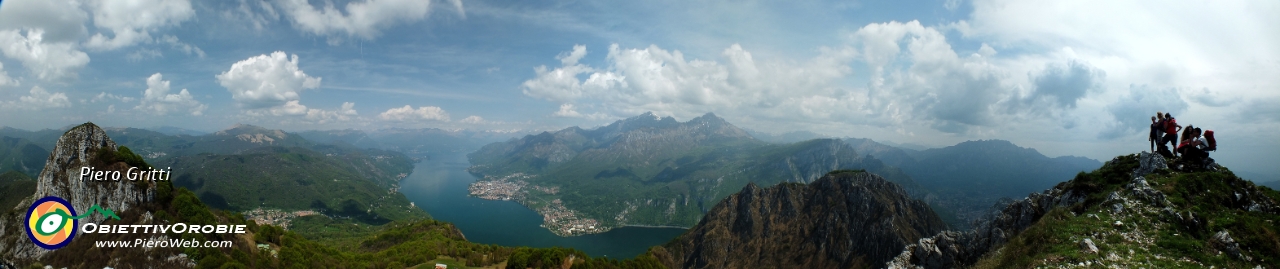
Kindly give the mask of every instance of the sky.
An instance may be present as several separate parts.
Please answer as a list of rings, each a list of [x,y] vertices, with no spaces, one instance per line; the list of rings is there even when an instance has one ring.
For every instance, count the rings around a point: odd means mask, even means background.
[[[1102,160],[1148,149],[1146,129],[1156,111],[1171,112],[1180,123],[1215,130],[1221,149],[1213,157],[1234,170],[1280,175],[1280,68],[1280,1],[1022,1],[1000,0],[888,1],[600,1],[244,0],[234,1],[142,0],[129,1],[7,0],[0,5],[0,125],[30,130],[62,127],[89,121],[105,126],[153,127],[168,126],[213,132],[240,122],[285,130],[435,128],[504,131],[555,130],[571,126],[592,127],[649,112],[683,121],[711,112],[740,127],[771,133],[807,131],[834,137],[860,137],[896,143],[944,146],[969,140],[1004,139],[1051,156],[1076,155]]]

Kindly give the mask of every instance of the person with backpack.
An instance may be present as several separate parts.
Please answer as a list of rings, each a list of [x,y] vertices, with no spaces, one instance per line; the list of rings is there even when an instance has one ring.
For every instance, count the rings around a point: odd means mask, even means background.
[[[1189,126],[1187,129],[1191,129],[1192,138],[1188,139],[1187,146],[1178,149],[1183,152],[1183,159],[1187,161],[1188,163],[1203,167],[1207,165],[1208,155],[1209,157],[1208,151],[1211,147],[1210,143],[1201,136],[1203,130]]]
[[[1178,143],[1178,131],[1182,130],[1182,126],[1178,125],[1175,118],[1171,114],[1166,112],[1164,115],[1165,117],[1165,122],[1164,126],[1165,130],[1165,134],[1164,138],[1161,142],[1162,147],[1165,142],[1171,145],[1176,149]],[[1176,157],[1176,154],[1173,155]]]

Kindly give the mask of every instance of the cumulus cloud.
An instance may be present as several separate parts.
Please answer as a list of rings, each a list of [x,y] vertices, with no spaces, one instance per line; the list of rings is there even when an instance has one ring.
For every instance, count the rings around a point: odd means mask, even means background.
[[[1228,96],[1247,96],[1259,89],[1280,88],[1280,65],[1273,64],[1280,61],[1280,35],[1258,33],[1275,33],[1275,25],[1280,25],[1280,1],[1241,1],[1225,3],[1193,1],[1144,2],[1090,0],[1048,3],[1010,0],[976,0],[971,2],[974,9],[968,20],[959,22],[957,27],[967,38],[982,39],[993,44],[1016,45],[1026,53],[1037,54],[1068,48],[1080,59],[1109,71],[1108,80],[1117,81],[1112,86],[1123,91],[1123,85],[1131,83],[1158,85],[1164,87],[1195,88],[1210,87]]]
[[[1098,137],[1105,139],[1113,139],[1128,135],[1135,135],[1148,129],[1150,125],[1150,118],[1158,111],[1169,113],[1176,118],[1180,117],[1188,109],[1189,105],[1181,96],[1176,88],[1147,86],[1148,85],[1131,85],[1124,96],[1107,106],[1107,110],[1114,119]]]
[[[975,126],[989,126],[994,123],[993,106],[1013,88],[1004,81],[1007,77],[1005,71],[978,54],[962,58],[953,50],[943,34],[935,28],[922,26],[917,20],[905,23],[893,22],[866,25],[853,34],[856,43],[860,44],[864,61],[872,72],[869,84],[869,108],[874,111],[888,111],[900,114],[892,116],[899,124],[906,120],[924,120],[937,130],[952,133],[964,132]]]
[[[449,121],[449,114],[439,107],[431,106],[424,106],[416,108],[416,109],[409,105],[405,105],[404,107],[394,108],[387,110],[379,115],[379,119],[390,121]]]
[[[280,50],[267,55],[259,55],[234,63],[229,70],[215,76],[220,84],[232,94],[232,98],[243,108],[248,109],[245,114],[253,116],[277,116],[298,117],[310,123],[324,123],[354,120],[358,115],[353,102],[344,102],[338,110],[330,110],[311,108],[300,103],[301,94],[303,90],[319,88],[321,78],[309,76],[299,68],[297,55],[288,55]]]
[[[1008,104],[1010,110],[1027,110],[1038,113],[1043,114],[1055,109],[1073,109],[1077,107],[1077,102],[1091,92],[1101,92],[1106,75],[1103,71],[1081,62],[1072,60],[1065,64],[1047,63],[1043,71],[1036,75],[1032,75],[1031,83],[1033,87],[1028,95],[1024,96],[1019,92],[1015,92]]]
[[[292,21],[295,27],[306,32],[318,35],[331,37],[331,42],[339,35],[362,38],[367,40],[371,40],[379,36],[381,30],[398,24],[415,22],[424,19],[430,10],[431,1],[423,0],[370,0],[350,2],[340,8],[336,6],[331,2],[326,2],[322,8],[311,5],[307,0],[281,0],[276,2],[285,15]],[[452,1],[456,8],[461,12],[463,7],[460,1]]]
[[[0,87],[12,85],[17,85],[18,83],[17,81],[7,75],[9,74],[4,70],[4,66],[3,63],[0,63]]]
[[[81,37],[87,33],[87,29],[84,25],[89,18],[87,13],[82,10],[80,2],[73,0],[31,0],[27,1],[5,1],[0,7],[0,30],[41,29],[46,42],[78,42]]]
[[[1087,92],[1099,90],[1105,77],[1105,72],[1095,69],[1087,64],[1075,61],[1071,61],[1065,66],[1051,64],[1047,65],[1043,73],[1034,79],[1035,89],[1031,95],[1031,99],[1044,98],[1051,98],[1053,103],[1060,107],[1074,108],[1077,101],[1085,96]]]
[[[287,56],[282,50],[267,54],[251,57],[233,64],[229,70],[216,76],[217,81],[230,92],[233,98],[240,106],[250,109],[265,109],[272,108],[281,109],[282,113],[287,112],[297,112],[284,114],[298,115],[306,112],[298,108],[299,93],[304,90],[318,88],[322,78],[308,76],[298,66],[298,55]]]
[[[477,124],[486,123],[485,119],[479,116],[472,115],[460,120],[461,123],[473,124]]]
[[[16,59],[20,62],[33,74],[38,78],[50,81],[76,77],[78,69],[83,67],[89,63],[90,59],[87,54],[77,49],[73,42],[45,42],[43,29],[28,29],[26,30],[0,30],[0,49],[7,57]]]
[[[172,112],[184,110],[195,116],[201,115],[208,106],[195,100],[188,91],[187,89],[183,89],[179,92],[175,94],[170,94],[170,82],[163,80],[162,74],[156,73],[146,79],[148,88],[144,90],[140,104],[134,108],[140,110],[147,111],[157,115],[164,115]]]
[[[85,47],[94,50],[113,50],[134,45],[139,43],[152,41],[151,32],[161,27],[178,25],[194,16],[194,11],[189,0],[155,0],[121,1],[98,0],[89,2],[90,9],[93,14],[93,21],[95,26],[110,32],[113,36],[108,36],[98,32],[85,42]]]
[[[586,46],[578,45],[556,57],[560,62],[560,67],[539,66],[534,68],[536,76],[522,83],[521,88],[525,95],[559,103],[560,107],[552,116],[594,119],[631,116],[647,111],[690,118],[710,112],[736,111],[745,114],[772,118],[801,112],[806,101],[815,96],[840,96],[841,100],[847,100],[848,94],[837,86],[835,81],[851,73],[851,68],[846,65],[856,53],[849,49],[822,49],[820,55],[809,61],[798,63],[786,61],[758,61],[740,45],[734,44],[722,52],[723,61],[686,59],[682,52],[663,49],[657,46],[634,49],[624,49],[615,44],[610,46],[605,67],[592,67],[578,62],[589,54]]]
[[[596,120],[599,119],[605,119],[609,117],[602,113],[598,113],[584,114],[576,110],[573,104],[562,104],[559,108],[559,110],[551,114],[556,117],[575,118],[580,118]]]
[[[297,105],[304,109],[305,109],[305,118],[310,121],[320,123],[326,123],[338,121],[348,121],[359,115],[354,108],[354,103],[350,102],[344,102],[338,110],[306,109],[306,106]],[[296,101],[292,102],[296,105]]]
[[[50,92],[38,86],[34,86],[29,92],[29,95],[19,97],[18,101],[12,101],[6,102],[7,106],[30,110],[37,110],[49,108],[56,108],[67,107],[71,105],[69,99],[65,93],[57,92]]]

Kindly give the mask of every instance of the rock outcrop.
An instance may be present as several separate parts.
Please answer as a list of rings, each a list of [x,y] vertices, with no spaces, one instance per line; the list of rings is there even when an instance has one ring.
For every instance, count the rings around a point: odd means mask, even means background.
[[[29,242],[25,232],[25,226],[22,220],[25,216],[27,208],[37,199],[48,196],[55,196],[67,200],[83,216],[93,204],[118,212],[124,212],[141,204],[153,201],[155,194],[155,182],[131,181],[125,179],[125,175],[130,166],[122,162],[108,163],[100,158],[117,150],[117,145],[107,137],[103,129],[91,123],[86,123],[69,130],[59,139],[39,176],[34,195],[26,199],[0,218],[0,260],[13,261],[30,261],[37,260],[51,252]],[[107,171],[120,173],[121,177],[120,181],[109,180],[101,181],[79,180],[82,167],[90,167],[95,171]],[[79,221],[83,222],[102,222],[105,218],[100,214],[93,214]]]
[[[710,210],[700,223],[669,244],[654,248],[652,253],[671,268],[875,268],[889,260],[907,244],[944,229],[945,225],[924,202],[910,199],[901,187],[878,176],[864,172],[841,171],[829,174],[809,184],[785,183],[762,189],[753,184],[726,198]]]
[[[908,246],[885,267],[891,268],[956,268],[971,265],[988,252],[1000,247],[1012,237],[1029,227],[1054,208],[1070,206],[1084,202],[1088,194],[1068,188],[1064,183],[1040,193],[1033,193],[1024,199],[1013,202],[994,212],[983,219],[970,231],[946,231]],[[1138,156],[1140,166],[1131,173],[1135,180],[1125,187],[1139,197],[1165,204],[1164,194],[1150,187],[1142,177],[1160,169],[1166,169],[1165,160],[1158,154],[1142,153]],[[1118,199],[1116,195],[1112,195],[1107,199]],[[1124,210],[1123,207],[1113,210]]]
[[[967,231],[946,231],[931,237],[921,239],[918,243],[908,246],[896,257],[885,266],[889,268],[957,268],[972,264],[987,252],[1004,244],[1014,235],[1029,227],[1055,207],[1072,205],[1084,201],[1086,194],[1058,187],[1039,193],[1034,193],[1023,199],[1013,202],[977,224],[974,229]]]

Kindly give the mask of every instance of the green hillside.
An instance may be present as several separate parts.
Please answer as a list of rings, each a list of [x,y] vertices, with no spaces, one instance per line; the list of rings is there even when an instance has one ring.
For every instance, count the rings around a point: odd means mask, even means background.
[[[1138,157],[1130,155],[1116,158],[1100,169],[1089,173],[1080,173],[1075,179],[1059,186],[1089,194],[1083,203],[1051,211],[1034,224],[1011,239],[1009,243],[980,260],[973,268],[1016,268],[1080,266],[1135,268],[1250,268],[1280,264],[1280,210],[1275,203],[1280,200],[1280,193],[1240,178],[1224,167],[1216,171],[1185,172],[1161,168],[1144,177],[1145,184],[1131,177],[1139,164]],[[1083,242],[1087,238],[1098,250],[1090,251]]]
[[[0,173],[8,171],[17,171],[32,177],[38,176],[49,154],[48,150],[37,145],[28,139],[5,136],[0,136]]]
[[[8,210],[17,206],[19,202],[35,192],[36,182],[32,178],[21,172],[11,170],[0,174],[0,211]]]
[[[240,154],[204,154],[175,157],[161,163],[163,167],[173,168],[173,183],[188,188],[199,195],[201,200],[216,208],[237,211],[244,211],[260,207],[289,210],[316,210],[327,215],[354,219],[367,224],[382,224],[395,220],[421,218],[426,215],[421,210],[410,206],[407,198],[395,191],[398,179],[412,171],[412,165],[403,154],[382,151],[380,155],[367,155],[359,151],[343,155],[323,153],[299,147],[264,147],[250,150]]]

